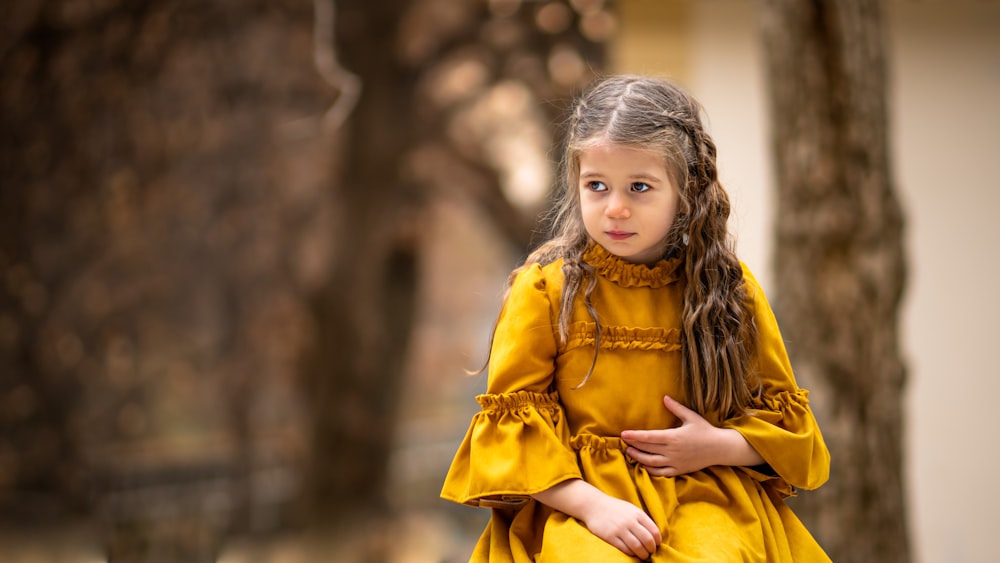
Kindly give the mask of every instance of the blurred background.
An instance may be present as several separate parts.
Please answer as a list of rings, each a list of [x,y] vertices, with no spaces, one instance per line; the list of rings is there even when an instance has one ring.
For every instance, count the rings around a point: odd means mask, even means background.
[[[767,60],[775,60],[776,17],[796,2],[737,0],[211,0],[27,0],[0,8],[0,562],[197,561],[306,563],[316,561],[464,562],[489,514],[437,499],[441,481],[474,412],[485,377],[465,375],[482,363],[506,276],[540,235],[537,221],[554,183],[561,122],[572,97],[599,73],[642,72],[674,78],[703,103],[719,152],[721,176],[735,204],[732,225],[740,253],[776,303],[783,299],[776,262],[779,218],[772,132],[797,116],[774,106]],[[906,496],[894,514],[906,552],[898,559],[926,563],[993,562],[993,509],[1000,500],[991,478],[1000,458],[991,429],[1000,379],[988,355],[1000,310],[995,290],[1000,129],[1000,3],[993,0],[887,0],[874,20],[885,62],[886,159],[903,217],[905,288],[895,319],[906,380],[898,388],[901,466],[887,481]],[[848,533],[817,515],[805,492],[801,509],[821,540],[839,554],[850,553]],[[866,434],[865,425],[844,425],[829,403],[817,409],[831,436]],[[799,381],[819,397],[830,386],[805,371]],[[877,488],[863,492],[868,507],[881,503]],[[834,560],[884,561],[857,552]]]

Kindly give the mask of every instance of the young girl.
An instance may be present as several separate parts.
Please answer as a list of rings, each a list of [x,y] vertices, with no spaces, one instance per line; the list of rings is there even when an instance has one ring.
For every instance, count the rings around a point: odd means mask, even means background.
[[[783,501],[796,488],[815,489],[828,478],[829,455],[808,404],[807,391],[797,388],[775,319],[759,285],[734,254],[727,231],[729,200],[717,178],[715,145],[701,124],[699,104],[672,84],[644,77],[620,76],[599,83],[578,101],[570,121],[563,165],[565,187],[553,216],[553,238],[534,251],[510,277],[508,293],[493,335],[487,390],[444,483],[442,498],[492,509],[492,517],[472,556],[473,561],[607,562],[645,560],[669,562],[809,562],[830,560]]]

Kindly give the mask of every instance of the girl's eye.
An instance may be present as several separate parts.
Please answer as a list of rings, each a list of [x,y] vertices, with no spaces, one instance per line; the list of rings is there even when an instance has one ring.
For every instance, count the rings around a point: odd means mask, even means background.
[[[607,186],[603,182],[597,181],[591,181],[587,183],[587,188],[592,191],[597,192],[607,191]]]
[[[633,192],[642,193],[650,190],[652,188],[648,184],[641,182],[637,182],[632,184],[631,188]]]

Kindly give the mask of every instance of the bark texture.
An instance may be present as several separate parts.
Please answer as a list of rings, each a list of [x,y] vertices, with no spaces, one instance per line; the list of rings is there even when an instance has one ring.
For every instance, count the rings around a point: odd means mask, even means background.
[[[0,267],[5,283],[0,284],[0,505],[3,518],[38,526],[68,515],[67,505],[98,520],[109,561],[214,560],[227,532],[278,529],[290,519],[304,447],[298,359],[312,336],[305,299],[329,276],[330,169],[334,138],[302,126],[329,106],[334,94],[314,70],[312,45],[313,9],[308,2],[152,0],[146,3],[49,1],[7,3],[1,10],[5,29],[0,50]]]
[[[147,2],[38,0],[0,5],[0,368],[0,519],[39,523],[87,513],[100,516],[109,561],[214,560],[227,534],[278,531],[300,522],[351,521],[391,511],[385,488],[416,306],[428,202],[436,198],[464,198],[483,206],[509,242],[527,247],[549,176],[537,201],[511,199],[526,155],[545,155],[555,136],[550,130],[572,93],[592,77],[614,23],[610,12],[590,3],[441,0],[151,0]],[[551,175],[551,163],[539,156],[540,168]]]
[[[909,562],[903,466],[903,394],[906,370],[899,349],[898,317],[906,270],[902,242],[903,214],[894,192],[889,160],[883,10],[879,0],[824,1],[770,0],[763,3],[763,34],[769,78],[771,119],[777,184],[776,309],[800,383],[812,390],[811,398],[832,454],[831,481],[816,493],[807,493],[793,505],[836,562]]]

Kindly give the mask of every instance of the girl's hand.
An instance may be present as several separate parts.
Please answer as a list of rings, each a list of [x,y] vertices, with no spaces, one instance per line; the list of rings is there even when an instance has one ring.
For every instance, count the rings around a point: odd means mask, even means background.
[[[672,477],[693,472],[712,465],[751,466],[764,463],[763,459],[736,430],[715,427],[701,416],[668,396],[664,396],[665,407],[680,420],[681,426],[659,430],[623,430],[621,437],[629,446],[626,450],[626,454],[644,467],[652,475]]]
[[[644,560],[649,558],[656,550],[662,539],[658,528],[648,514],[629,502],[605,495],[601,502],[592,503],[580,518],[593,534],[628,555]]]
[[[662,539],[658,527],[646,513],[631,503],[610,496],[588,483],[580,479],[570,479],[533,495],[536,500],[583,522],[591,533],[630,556],[647,559],[655,552]]]

